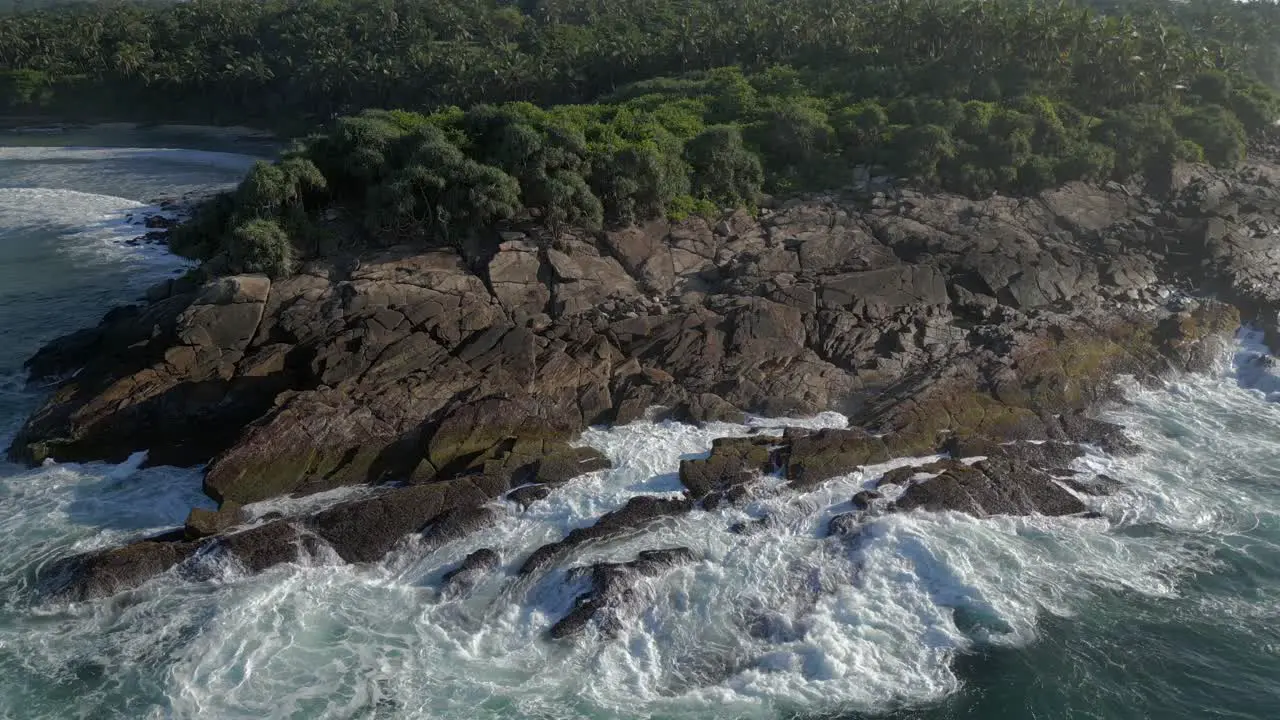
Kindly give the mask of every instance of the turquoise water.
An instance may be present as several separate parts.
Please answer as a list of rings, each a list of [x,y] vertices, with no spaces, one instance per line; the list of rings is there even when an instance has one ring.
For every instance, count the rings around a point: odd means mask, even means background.
[[[1280,511],[1280,412],[1264,390],[1243,389],[1235,372],[1219,376],[1187,378],[1164,391],[1135,392],[1135,405],[1114,412],[1151,451],[1129,462],[1113,464],[1115,478],[1139,479],[1150,488],[1151,507],[1131,506],[1123,499],[1116,503],[1123,523],[1112,532],[1119,538],[1131,538],[1183,554],[1185,562],[1162,571],[1165,587],[1156,592],[1134,592],[1064,571],[1064,581],[1083,584],[1079,609],[1068,615],[1042,615],[1036,641],[1020,648],[986,650],[961,659],[957,666],[964,688],[936,706],[901,714],[913,718],[1280,718]],[[1274,380],[1245,371],[1245,386],[1271,389]]]
[[[1067,718],[1280,718],[1280,405],[1271,401],[1280,381],[1255,367],[1256,337],[1245,334],[1219,371],[1152,389],[1129,389],[1130,404],[1111,411],[1149,451],[1134,458],[1085,457],[1078,468],[1122,479],[1124,491],[1092,501],[1106,519],[974,518],[919,513],[880,519],[859,547],[821,537],[828,519],[882,467],[841,479],[809,494],[763,498],[750,508],[693,514],[644,537],[588,549],[576,561],[631,558],[640,549],[686,544],[706,559],[639,585],[639,600],[620,637],[553,646],[542,635],[571,605],[577,591],[560,573],[520,585],[499,572],[463,597],[441,597],[439,577],[473,549],[493,546],[510,568],[536,547],[641,494],[678,492],[678,460],[707,451],[713,438],[747,430],[730,424],[704,428],[644,423],[587,435],[618,467],[575,482],[523,514],[511,506],[499,527],[433,551],[408,543],[381,564],[361,568],[317,560],[248,577],[231,566],[213,568],[214,579],[197,583],[169,575],[115,598],[73,605],[35,603],[30,586],[39,567],[67,554],[118,543],[178,524],[201,497],[197,470],[141,467],[141,455],[119,465],[49,465],[36,470],[0,465],[0,718]],[[184,267],[160,248],[127,244],[138,232],[123,221],[153,199],[234,183],[249,158],[187,151],[0,148],[0,441],[6,444],[42,391],[22,383],[20,363],[46,339],[93,322],[111,305],[136,298],[147,285]],[[778,529],[752,536],[731,534],[728,525],[762,511],[781,519]],[[342,493],[254,506],[253,513],[330,502]],[[843,419],[828,415],[807,422],[838,427]]]

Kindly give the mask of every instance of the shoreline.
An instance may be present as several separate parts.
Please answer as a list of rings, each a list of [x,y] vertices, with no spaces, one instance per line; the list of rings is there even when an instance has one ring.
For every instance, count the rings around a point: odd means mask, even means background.
[[[1235,307],[1207,298],[1181,298],[1174,286],[1204,271],[1182,265],[1177,250],[1197,243],[1195,196],[1189,188],[1168,198],[1076,183],[1041,195],[1031,211],[1015,200],[970,201],[951,195],[899,190],[877,207],[851,197],[799,200],[758,219],[737,211],[713,224],[701,219],[595,234],[567,233],[552,250],[538,228],[510,229],[482,272],[466,262],[465,251],[436,248],[369,250],[354,267],[315,261],[293,276],[246,275],[170,282],[148,293],[148,302],[46,346],[27,364],[34,378],[84,371],[30,419],[10,448],[10,458],[29,463],[120,459],[146,444],[153,465],[206,465],[203,490],[219,509],[194,508],[182,527],[116,549],[69,559],[68,585],[45,586],[52,596],[89,599],[128,589],[213,547],[261,560],[255,570],[295,559],[299,527],[315,534],[347,563],[379,560],[404,537],[425,532],[442,542],[496,521],[485,505],[503,498],[527,507],[586,473],[613,467],[610,459],[576,443],[587,427],[625,425],[661,405],[671,418],[696,424],[800,416],[847,406],[845,429],[782,428],[780,434],[715,443],[709,457],[680,463],[683,497],[639,496],[585,528],[540,546],[519,565],[518,576],[542,573],[573,558],[579,546],[703,509],[737,504],[761,491],[760,478],[779,473],[789,491],[804,492],[866,466],[914,458],[950,457],[919,466],[939,479],[915,484],[914,470],[861,494],[828,533],[855,535],[870,516],[919,508],[983,515],[1080,515],[1088,507],[1053,475],[1093,445],[1124,455],[1136,449],[1119,428],[1087,415],[1110,397],[1115,375],[1155,376],[1167,369],[1203,369],[1242,320]],[[257,524],[242,509],[259,501],[362,485],[382,492],[312,513]],[[1252,248],[1219,239],[1241,268],[1215,272],[1229,289],[1243,288]],[[1168,214],[1167,234],[1149,237],[1145,216]],[[1096,479],[1078,477],[1069,487],[1085,496],[1103,491]],[[593,607],[609,607],[619,586],[601,585]],[[1190,168],[1198,184],[1229,179],[1207,168]],[[572,635],[593,618],[583,614],[552,634]],[[1034,284],[1007,270],[1011,263],[1045,276]],[[962,220],[981,210],[989,219],[978,225]],[[394,507],[396,523],[376,521]],[[987,457],[972,467],[955,459]],[[220,387],[216,400],[199,389]]]
[[[218,458],[204,475],[205,498],[192,495],[193,474],[183,474],[189,515],[171,514],[138,533],[64,553],[33,580],[34,601],[58,605],[116,595],[150,599],[145,588],[206,581],[211,557],[241,582],[271,587],[290,563],[340,572],[395,556],[398,549],[450,547],[411,583],[463,604],[496,588],[534,584],[573,599],[530,617],[520,637],[580,647],[671,606],[643,594],[649,583],[671,582],[710,562],[727,586],[764,570],[786,579],[787,566],[764,563],[744,570],[713,551],[725,543],[762,543],[803,522],[803,544],[890,555],[901,551],[878,534],[908,512],[1068,518],[1052,527],[1087,527],[1102,537],[1116,517],[1103,497],[1121,485],[1103,472],[1122,465],[1141,441],[1094,412],[1108,403],[1105,376],[1128,370],[1159,370],[1162,345],[1178,366],[1197,366],[1236,324],[1231,312],[1183,295],[1169,284],[1181,273],[1161,262],[1157,271],[1134,255],[1143,226],[1127,219],[1157,213],[1146,195],[1075,186],[1033,202],[1060,219],[1108,217],[1115,249],[1099,258],[1086,231],[1047,237],[1009,202],[994,200],[989,207],[1030,234],[998,243],[1003,254],[1051,246],[1019,266],[1045,268],[1070,310],[1011,278],[1005,288],[933,287],[965,278],[967,265],[997,282],[991,265],[970,263],[972,243],[993,233],[954,223],[929,242],[952,259],[923,258],[914,239],[892,231],[947,224],[957,198],[895,190],[879,210],[850,197],[788,204],[757,219],[731,214],[720,231],[699,219],[639,238],[572,235],[539,256],[534,231],[519,241],[509,234],[488,266],[488,290],[444,251],[366,252],[355,268],[317,264],[288,278],[233,277],[207,284],[179,277],[160,282],[136,311],[112,311],[119,321],[79,334],[82,365],[74,342],[61,347],[82,372],[55,392],[87,391],[74,414],[103,428],[99,449],[118,449],[132,437],[159,442],[121,461],[141,472],[191,453]],[[868,367],[845,348],[824,346],[825,360],[791,347],[853,338],[861,331],[878,334],[864,350],[881,367],[910,359],[977,373],[1009,368],[992,398],[972,375],[952,376],[953,384],[885,391],[890,407],[818,422],[806,413],[743,414],[762,406],[724,378],[753,373],[775,398],[789,391],[764,357],[791,354],[790,372],[839,391],[833,369]],[[391,417],[405,397],[425,403],[424,387],[456,387],[474,376],[502,389],[511,400],[492,406],[467,396],[427,432],[399,444],[422,450],[375,446],[387,429],[361,423]],[[735,364],[705,392],[692,366],[716,369],[722,361],[645,349],[653,335],[673,339],[704,318],[711,339],[689,353],[722,346]],[[338,449],[304,465],[285,457],[265,469],[319,478],[269,494],[255,492],[264,451],[303,444],[311,436]],[[719,251],[702,268],[644,266],[635,259],[687,247],[700,234]],[[852,331],[802,330],[805,283],[817,283],[827,313],[858,322]],[[622,418],[657,403],[684,414],[675,439]],[[617,406],[609,429],[555,423],[597,396]],[[505,529],[546,515],[549,502],[573,509],[564,521],[512,540]],[[508,329],[507,312],[549,306],[553,328]],[[850,309],[838,292],[875,299],[911,321]],[[806,264],[792,275],[730,284],[735,277],[758,278],[793,253]],[[712,266],[726,281],[703,301],[679,292],[710,275]],[[646,458],[635,477],[622,450],[641,447],[664,458],[659,469]],[[972,336],[1010,364],[965,361]],[[736,609],[711,595],[698,608],[716,618],[732,617]],[[479,317],[454,310],[450,294],[474,308],[491,295],[492,313]],[[119,400],[133,408],[93,418],[94,406]],[[892,657],[921,654],[908,632]],[[1066,276],[1086,264],[1100,268],[1097,281]],[[1113,302],[1097,306],[1086,298],[1094,281]],[[539,276],[551,276],[548,298],[530,296]],[[882,264],[871,270],[845,264],[854,253]],[[762,557],[801,547],[774,538]],[[1077,558],[1044,573],[1097,567]],[[845,212],[858,226],[832,228],[833,212]],[[977,319],[976,335],[949,333],[967,319]],[[167,437],[155,437],[192,416],[201,420]],[[658,283],[673,284],[665,294],[632,294]],[[398,423],[410,434],[423,426],[416,415]],[[907,417],[898,411],[915,402],[927,410]],[[883,566],[871,565],[867,576],[885,578]],[[209,437],[223,427],[242,437]],[[949,660],[925,669],[949,673]],[[1035,418],[1029,408],[1063,413]],[[821,564],[826,551],[804,551]]]
[[[0,132],[31,133],[49,133],[90,130],[177,132],[221,137],[231,139],[274,140],[282,139],[271,131],[242,125],[226,126],[181,123],[121,122],[117,121],[85,122],[59,120],[54,118],[28,117],[0,117]]]
[[[232,153],[269,159],[274,158],[283,148],[288,140],[269,131],[243,126],[216,126],[162,123],[158,124],[117,122],[83,123],[54,121],[42,122],[35,118],[9,119],[0,118],[0,147],[90,147],[109,148],[142,147],[169,148]]]

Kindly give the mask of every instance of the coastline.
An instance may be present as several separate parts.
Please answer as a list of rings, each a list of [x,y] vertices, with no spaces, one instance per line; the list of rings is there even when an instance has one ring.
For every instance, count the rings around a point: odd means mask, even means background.
[[[345,561],[381,559],[402,537],[430,530],[444,539],[464,537],[495,519],[485,505],[502,498],[527,506],[611,461],[575,443],[590,426],[624,426],[662,405],[666,417],[696,424],[841,411],[849,429],[815,432],[789,427],[779,436],[716,444],[709,459],[681,463],[682,499],[642,497],[528,556],[519,574],[542,572],[584,543],[642,529],[659,519],[737,503],[757,492],[758,477],[779,473],[796,492],[886,461],[950,456],[919,468],[938,477],[894,493],[873,488],[831,532],[856,535],[867,516],[920,508],[986,515],[1074,515],[1087,507],[1052,475],[1091,445],[1132,453],[1120,429],[1087,416],[1112,396],[1113,377],[1204,369],[1241,322],[1232,300],[1273,308],[1271,300],[1244,295],[1255,273],[1274,273],[1243,235],[1206,236],[1199,217],[1252,201],[1275,211],[1264,179],[1250,180],[1191,166],[1172,197],[1072,183],[1026,203],[999,198],[977,202],[946,194],[898,190],[877,202],[835,195],[792,200],[756,219],[744,213],[591,234],[571,231],[551,243],[537,228],[507,229],[483,270],[456,249],[401,248],[366,252],[354,267],[320,259],[290,278],[253,275],[169,282],[148,293],[148,304],[113,313],[100,325],[47,345],[27,365],[38,378],[84,369],[28,421],[9,453],[18,462],[118,460],[146,448],[154,465],[208,465],[204,488],[219,510],[194,509],[183,527],[115,550],[70,559],[70,583],[53,594],[83,599],[112,594],[218,547],[258,569],[297,558],[299,533],[314,532]],[[303,516],[251,523],[242,507],[282,496],[316,493],[348,485],[382,486],[378,495]],[[1179,250],[1209,241],[1231,262],[1210,272],[1181,265]],[[1176,288],[1185,279],[1220,289],[1219,298],[1183,296]],[[592,607],[607,607],[620,587],[607,583],[597,588]],[[1100,491],[1087,477],[1069,487],[1085,496]],[[1212,205],[1195,198],[1220,185]],[[1271,178],[1277,168],[1264,162],[1253,169]],[[988,459],[973,467],[956,462],[977,455]],[[375,521],[394,508],[396,523]]]
[[[886,511],[886,502],[914,503],[917,507],[928,510],[928,498],[921,495],[931,482],[948,483],[955,480],[979,480],[959,466],[915,465],[921,473],[941,471],[939,475],[910,493],[895,495],[897,491],[910,489],[900,484],[895,491],[893,481],[876,477],[881,473],[902,480],[911,468],[907,459],[891,461],[890,466],[872,463],[850,475],[825,481],[825,484],[798,489],[794,494],[782,487],[775,496],[743,501],[737,494],[742,487],[729,483],[726,492],[716,491],[726,500],[718,509],[657,517],[652,511],[679,510],[682,506],[648,508],[631,504],[630,498],[636,493],[664,493],[675,499],[684,488],[698,487],[694,469],[722,463],[727,472],[711,477],[714,483],[732,479],[745,461],[749,461],[755,443],[713,437],[725,430],[713,422],[710,425],[680,425],[678,430],[670,430],[665,423],[652,430],[647,423],[620,424],[608,430],[589,430],[581,439],[609,458],[626,457],[622,450],[643,445],[646,448],[662,448],[662,471],[667,479],[662,484],[650,476],[655,472],[647,458],[622,471],[615,469],[592,472],[588,477],[561,482],[550,472],[539,471],[532,479],[549,483],[526,485],[492,504],[497,507],[499,523],[493,531],[476,530],[476,517],[461,511],[447,513],[445,519],[432,522],[426,533],[417,534],[412,527],[421,519],[421,515],[400,527],[409,531],[409,552],[395,556],[389,563],[404,563],[406,557],[418,558],[419,552],[415,543],[427,543],[430,548],[444,539],[451,528],[464,528],[470,536],[459,536],[446,550],[423,564],[430,565],[420,580],[414,575],[420,594],[438,586],[443,597],[468,598],[477,586],[487,592],[506,586],[505,582],[537,583],[533,585],[551,594],[565,593],[565,601],[543,609],[548,617],[545,621],[538,612],[529,613],[527,637],[539,636],[541,632],[564,638],[563,642],[575,642],[579,647],[591,647],[593,625],[605,630],[619,622],[640,624],[647,614],[669,612],[659,598],[650,610],[643,606],[648,600],[646,595],[635,605],[620,601],[645,587],[646,582],[684,582],[686,577],[705,578],[708,565],[727,564],[733,572],[748,573],[753,579],[757,570],[749,572],[733,565],[733,559],[714,555],[716,546],[736,541],[769,550],[783,546],[788,533],[774,533],[768,529],[803,522],[813,526],[813,535],[824,540],[792,539],[785,547],[792,551],[803,541],[832,548],[850,548],[870,565],[862,571],[873,577],[886,577],[885,563],[909,549],[885,539],[882,528],[922,523],[931,542],[946,547],[955,528],[943,523],[963,523],[971,532],[996,533],[989,529],[1019,522],[1036,523],[1038,527],[1057,528],[1056,532],[1075,533],[1075,528],[1093,527],[1092,530],[1079,530],[1081,537],[1111,538],[1109,531],[1101,529],[1108,521],[1074,516],[1059,519],[1004,517],[981,521],[969,519],[952,520],[952,513],[891,513]],[[131,477],[139,493],[147,492],[146,487],[158,492],[176,477],[185,484],[190,501],[200,511],[188,518],[191,531],[215,530],[228,519],[244,522],[213,537],[204,539],[200,551],[146,587],[124,596],[154,603],[155,592],[170,592],[176,584],[193,586],[208,576],[199,573],[209,571],[209,560],[229,556],[233,559],[224,564],[233,570],[225,570],[226,576],[215,573],[213,582],[224,583],[231,588],[275,586],[284,594],[295,573],[323,573],[326,577],[344,578],[354,583],[371,571],[362,565],[365,559],[384,551],[395,532],[383,536],[374,516],[384,510],[391,514],[420,507],[434,508],[432,493],[421,485],[394,496],[387,495],[396,489],[387,486],[354,486],[336,492],[307,496],[305,509],[277,500],[247,507],[248,517],[235,512],[213,512],[208,500],[195,497],[198,493],[191,485],[193,471],[176,471],[165,467],[146,467],[141,458],[126,459],[117,472]],[[526,552],[536,548],[534,545],[502,545],[502,532],[511,524],[533,522],[532,519],[550,514],[550,506],[563,507],[567,495],[581,506],[580,515],[575,516],[575,522],[590,523],[593,515],[605,513],[615,526],[625,526],[630,521],[654,520],[665,527],[678,526],[679,534],[662,534],[639,530],[629,537],[613,539],[592,526],[589,531],[598,536],[593,539],[612,549],[609,551],[618,563],[592,562],[599,558],[586,542],[578,548],[574,542],[555,542],[562,532],[571,534],[575,532],[572,522],[555,524],[544,530],[547,541],[555,544],[544,554],[566,564],[588,562],[564,572],[592,576],[581,606],[584,610],[574,613],[578,586],[563,581],[557,570],[546,570],[547,566],[526,576],[512,578],[524,561]],[[359,276],[343,282],[340,275],[334,279],[335,286],[355,289],[355,297],[364,302],[390,290],[396,294],[418,292],[400,282],[423,270],[410,256],[401,262],[385,262],[386,273],[379,270],[376,257],[362,257],[365,267]],[[168,557],[186,553],[197,542],[169,537],[151,537],[150,541],[129,545],[126,552],[105,552],[81,568],[96,572],[129,570],[128,563],[110,565],[109,561],[145,560],[151,552],[150,561],[167,561]],[[578,266],[577,281],[558,284],[556,297],[568,308],[583,298],[583,285],[591,281],[589,275],[599,269],[590,263],[602,262],[591,256],[580,238],[572,239],[565,255]],[[762,439],[784,433],[793,437],[783,438],[795,457],[800,455],[794,444],[800,434],[795,430],[805,424],[788,420],[788,422],[767,422],[758,427],[753,421],[732,433]],[[253,294],[254,287],[234,298],[230,306],[196,303],[188,307],[191,314],[218,315],[225,319],[261,304]],[[267,294],[278,297],[279,306],[265,309],[263,327],[289,321],[284,307],[291,297],[305,301],[306,292],[294,293],[296,282],[274,283]],[[805,208],[778,209],[765,214],[774,217],[769,227],[777,230],[786,227],[788,217],[803,224],[795,229],[804,233],[804,228],[819,231],[828,226],[805,215]],[[270,575],[250,580],[247,576],[264,564],[283,558],[283,562],[289,562],[286,552],[297,540],[309,554],[296,560],[296,565],[280,568]],[[614,300],[619,306],[610,325],[617,329],[637,319],[625,317],[626,312],[638,311],[646,322],[660,321],[662,311]],[[633,376],[635,388],[662,389],[665,378],[645,361],[644,370],[648,371],[647,377]],[[666,448],[661,442],[663,432],[681,432],[705,439],[679,448]],[[889,214],[900,212],[910,203],[929,203],[930,199],[911,194],[896,194],[885,201],[893,209]],[[497,289],[509,302],[518,302],[516,277],[499,273]],[[506,247],[497,266],[506,263],[509,268],[523,264],[512,260],[528,260],[528,248]],[[835,643],[838,637],[857,648],[858,629],[863,625],[840,626],[840,631],[823,637]],[[149,537],[158,525],[174,523],[175,531],[186,533],[181,514],[162,515],[160,519],[145,526]],[[841,575],[830,581],[847,593],[842,602],[866,590],[857,585],[841,585],[852,582]],[[704,454],[707,446],[712,446],[712,463],[693,461],[688,463],[690,469],[682,473],[682,462],[689,453]],[[965,577],[974,583],[997,575],[992,565],[981,565]],[[902,656],[915,657],[899,646],[885,647],[885,640],[865,643],[867,647],[878,647],[894,658]],[[815,557],[830,572],[838,572],[843,566],[840,555]],[[271,358],[260,355],[250,361],[236,364],[245,368],[256,362],[271,377]],[[166,613],[199,612],[188,599],[166,608]],[[822,438],[855,438],[855,433],[841,429],[838,422]],[[159,302],[172,302],[186,292],[169,283],[163,289],[166,299]],[[377,624],[376,616],[355,615],[350,624],[366,628]],[[539,263],[554,259],[560,269],[557,272],[573,273],[572,266],[555,254],[538,259]],[[344,537],[345,527],[372,536],[366,544]],[[443,268],[428,266],[426,270],[445,281],[436,286],[446,287],[452,279]],[[701,396],[702,411],[707,418],[726,409],[711,406],[710,399]],[[903,647],[921,645],[904,628],[894,627],[904,633],[900,641]],[[678,297],[665,296],[662,300],[667,312],[678,310]],[[707,612],[726,612],[723,602],[704,601]],[[670,245],[674,250],[687,246],[687,237],[672,235]],[[790,298],[802,290],[794,284],[779,283],[779,290],[785,290]],[[297,282],[317,284],[327,294],[329,291],[315,276],[298,278]],[[858,665],[856,687],[864,687],[866,667]],[[812,257],[823,244],[810,239],[806,257]],[[441,485],[454,490],[466,490],[466,484],[445,480]],[[824,651],[834,658],[846,651],[843,646],[831,646]],[[333,607],[342,600],[334,595],[323,595],[326,607]],[[233,387],[255,376],[245,373],[224,387]],[[870,499],[868,492],[883,493],[883,498],[871,499],[870,508],[860,505]],[[825,590],[813,594],[820,607],[826,602]],[[491,634],[501,631],[496,624],[486,624],[482,631]],[[755,342],[775,343],[754,329]],[[125,532],[113,535],[114,542],[120,543],[131,539]],[[1155,301],[1160,286],[1153,287],[1156,293],[1144,293],[1144,301]],[[879,598],[882,606],[894,608],[892,596]],[[377,316],[381,323],[392,308],[379,308]],[[384,364],[372,374],[393,370],[394,362]],[[581,467],[588,455],[568,456]],[[901,688],[872,673],[879,682],[884,682],[897,692]],[[445,618],[432,617],[432,622],[449,628]],[[896,589],[905,591],[917,589],[905,581]],[[80,548],[100,550],[107,541]],[[296,311],[308,312],[301,302],[292,303]],[[500,553],[499,565],[492,565],[493,551]],[[212,632],[201,635],[200,642],[211,642]],[[181,350],[161,344],[156,347],[167,352]],[[549,364],[539,363],[543,373],[553,372]],[[779,602],[778,596],[763,595],[766,602]],[[733,219],[735,233],[746,228],[736,224],[743,219]],[[53,473],[57,467],[74,468],[74,465],[46,466]],[[424,599],[425,613],[436,607]],[[694,554],[670,545],[687,545]],[[964,691],[946,684],[945,692]],[[749,493],[760,493],[759,485],[748,488]],[[600,476],[611,478],[602,489]],[[453,364],[446,361],[440,367],[448,371]],[[115,505],[108,506],[113,513],[123,514]],[[919,602],[927,608],[931,606],[926,597]],[[600,518],[597,524],[606,528],[609,523]],[[769,552],[757,553],[769,559],[775,556]],[[472,360],[476,366],[485,366],[485,361]],[[992,613],[1004,620],[1008,613]],[[812,505],[819,508],[817,514],[810,514]],[[301,528],[296,536],[288,527]],[[618,284],[629,282],[619,274]],[[341,550],[335,558],[330,547]],[[1092,458],[1077,458],[1074,465]],[[794,501],[804,492],[802,504]],[[762,505],[767,515],[758,517]],[[263,610],[264,613],[276,612],[275,607]],[[1037,578],[1050,571],[1038,570]],[[508,363],[512,358],[500,359],[500,364]],[[884,678],[897,678],[885,671]],[[648,278],[662,280],[651,272]],[[1088,480],[1087,473],[1075,479]],[[210,595],[225,601],[225,595]],[[282,523],[272,519],[284,515]],[[794,278],[804,284],[805,276]],[[753,514],[743,517],[748,507]],[[80,607],[100,607],[97,603]],[[854,447],[839,448],[842,453]],[[776,575],[786,578],[782,569]],[[908,335],[903,342],[914,342]],[[796,485],[807,485],[807,478]],[[723,306],[708,305],[722,311]],[[1089,500],[1090,509],[1097,500]],[[1015,288],[1021,298],[1023,290]],[[542,648],[541,643],[528,646]],[[1092,358],[1081,357],[1083,363]],[[755,325],[763,331],[764,324]]]
[[[195,150],[232,152],[261,157],[265,159],[273,158],[283,147],[287,140],[270,131],[244,126],[223,126],[163,123],[113,122],[69,122],[33,117],[0,117],[0,146],[100,147],[105,148],[142,146],[147,147],[170,147]]]
[[[105,159],[174,162],[200,168],[226,168],[242,175],[256,161],[274,159],[282,145],[271,133],[252,128],[170,124],[52,122],[44,124],[10,118],[8,123],[0,122],[0,161],[21,163],[53,156],[62,161],[77,163],[101,162]],[[168,255],[168,238],[172,229],[188,220],[202,202],[234,185],[194,189],[174,188],[155,194],[136,194],[128,199],[142,205],[121,217],[122,226],[137,234],[120,241],[123,245],[137,248],[161,246]],[[44,187],[38,180],[31,188]]]
[[[0,28],[0,437],[0,718],[175,717],[407,720],[865,720],[1230,718],[1274,720],[1280,703],[1280,137],[1280,4],[1179,1],[1025,4],[1013,0],[640,3],[262,3],[24,0]]]

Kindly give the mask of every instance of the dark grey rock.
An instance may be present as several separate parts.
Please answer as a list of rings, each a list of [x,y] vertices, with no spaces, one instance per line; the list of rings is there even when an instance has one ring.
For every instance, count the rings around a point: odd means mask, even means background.
[[[634,612],[640,599],[634,589],[635,580],[654,576],[669,568],[695,562],[699,557],[687,547],[642,551],[634,560],[623,563],[599,563],[570,573],[569,580],[573,581],[582,576],[590,577],[591,589],[577,598],[573,610],[549,629],[549,636],[556,640],[569,638],[582,632],[594,620],[606,634],[614,634],[620,629],[621,623],[630,612]]]

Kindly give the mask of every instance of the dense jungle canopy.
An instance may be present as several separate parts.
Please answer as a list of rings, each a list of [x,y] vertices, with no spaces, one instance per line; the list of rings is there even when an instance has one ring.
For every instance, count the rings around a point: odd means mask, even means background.
[[[588,228],[755,205],[763,195],[847,187],[858,166],[966,195],[1028,194],[1065,181],[1123,179],[1186,159],[1230,166],[1243,159],[1250,137],[1269,133],[1280,114],[1280,4],[1216,0],[1080,3],[1003,0],[564,0],[193,0],[180,3],[114,2],[16,10],[0,16],[0,105],[10,117],[238,123],[309,135],[274,165],[260,165],[235,195],[211,203],[175,240],[177,249],[200,258],[221,257],[233,268],[285,272],[296,256],[334,247],[334,232],[363,243],[460,242],[470,229],[513,217]]]

